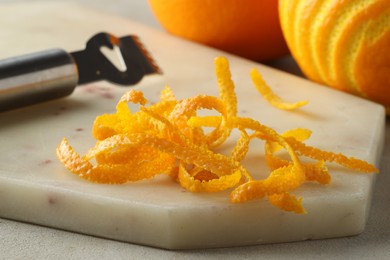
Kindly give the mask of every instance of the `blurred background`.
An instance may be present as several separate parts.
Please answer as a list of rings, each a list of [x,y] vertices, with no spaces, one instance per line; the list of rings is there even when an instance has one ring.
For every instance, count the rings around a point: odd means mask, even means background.
[[[72,2],[88,6],[103,11],[128,18],[134,21],[147,25],[156,29],[164,31],[163,27],[160,24],[152,12],[147,0],[68,0],[65,2]],[[286,56],[276,59],[265,62],[261,62],[267,65],[296,75],[304,77],[304,76],[298,66],[294,60],[290,55],[286,55]],[[42,0],[0,0],[0,3],[6,3],[31,2],[42,2]],[[49,2],[63,2],[63,0],[52,0]]]

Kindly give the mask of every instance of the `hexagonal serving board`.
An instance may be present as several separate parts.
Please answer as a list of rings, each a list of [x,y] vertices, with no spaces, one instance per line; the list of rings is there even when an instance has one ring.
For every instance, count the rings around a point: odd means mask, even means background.
[[[105,185],[89,183],[68,172],[55,158],[55,148],[64,136],[81,155],[96,143],[89,132],[96,115],[113,112],[118,99],[128,88],[117,87],[104,82],[100,82],[80,87],[68,98],[0,114],[0,217],[8,218],[112,239],[170,249],[184,249],[235,246],[327,238],[354,235],[363,231],[369,211],[372,192],[376,175],[356,173],[335,165],[329,165],[332,178],[331,184],[323,186],[309,182],[293,193],[303,197],[303,204],[309,214],[299,215],[282,211],[272,206],[264,199],[241,204],[230,204],[229,191],[211,194],[189,193],[169,178],[162,176],[150,180],[122,185]],[[9,25],[0,27],[1,42],[0,59],[53,47],[61,47],[69,51],[82,49],[87,39],[97,32],[107,31],[117,35],[137,34],[163,70],[165,74],[145,77],[135,88],[142,90],[151,102],[156,101],[160,92],[167,83],[179,99],[199,94],[218,95],[214,71],[213,57],[223,55],[229,58],[238,96],[239,114],[257,119],[281,132],[291,128],[304,127],[312,130],[313,134],[308,143],[319,148],[343,153],[376,163],[380,157],[383,142],[384,110],[377,104],[333,90],[283,72],[209,48],[179,39],[128,20],[75,5],[52,3],[1,4],[0,23]],[[252,85],[249,75],[251,67],[256,67],[277,93],[287,100],[295,101],[305,99],[311,102],[297,112],[284,112],[271,107],[261,98]],[[245,164],[259,179],[269,172],[264,163],[263,143],[259,142],[254,144]],[[225,151],[232,147],[227,143]]]

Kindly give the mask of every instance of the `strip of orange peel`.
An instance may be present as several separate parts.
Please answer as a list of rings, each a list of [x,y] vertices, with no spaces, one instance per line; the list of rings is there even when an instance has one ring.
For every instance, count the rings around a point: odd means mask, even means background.
[[[160,102],[147,106],[148,102],[141,91],[131,90],[123,95],[118,103],[114,114],[105,114],[96,118],[93,127],[93,135],[99,142],[82,157],[73,149],[65,138],[56,149],[58,159],[73,173],[92,182],[117,184],[151,178],[158,174],[169,174],[184,188],[193,192],[216,192],[228,189],[233,189],[230,195],[231,202],[236,203],[267,197],[271,204],[283,210],[301,214],[306,212],[302,204],[302,198],[297,198],[289,193],[308,181],[315,181],[321,184],[328,184],[331,178],[323,161],[335,162],[352,169],[365,172],[378,172],[374,166],[364,161],[311,147],[303,143],[312,133],[305,129],[294,129],[281,134],[253,119],[237,116],[237,99],[231,77],[228,60],[222,56],[215,59],[217,82],[221,97],[203,95],[177,100],[172,90],[167,86],[161,93]],[[247,155],[250,142],[254,137],[265,141],[265,156],[271,172],[267,178],[256,181],[241,163]],[[257,90],[273,105],[278,108],[290,110],[298,108],[308,102],[304,101],[291,104],[284,101],[273,92],[255,69],[251,71],[251,76]],[[215,152],[213,148],[224,143],[233,129],[238,129],[241,134],[229,156]],[[196,112],[202,109],[214,110],[221,114],[218,116],[199,117]],[[299,157],[303,155],[315,159],[316,163],[302,163]],[[277,157],[276,153],[283,149],[289,154],[290,160]],[[128,102],[140,105],[139,111],[133,112],[128,108]],[[204,127],[214,127],[211,132],[205,134]]]
[[[256,69],[252,69],[250,73],[250,75],[255,86],[258,91],[263,97],[266,101],[267,101],[272,105],[277,108],[285,110],[293,110],[303,106],[307,104],[309,102],[307,101],[299,101],[295,103],[290,103],[285,101],[273,92],[271,88],[267,85],[262,76]]]

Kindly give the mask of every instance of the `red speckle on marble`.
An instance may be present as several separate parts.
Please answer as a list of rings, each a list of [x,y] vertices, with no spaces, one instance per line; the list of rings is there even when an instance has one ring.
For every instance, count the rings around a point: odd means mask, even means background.
[[[103,98],[108,99],[114,99],[115,97],[113,93],[112,92],[112,88],[99,86],[94,85],[90,84],[92,85],[87,85],[82,87],[82,91],[86,93],[93,94],[95,94]]]
[[[82,131],[84,131],[84,129],[82,128],[76,128],[75,130],[79,132]]]
[[[38,164],[40,165],[47,165],[53,162],[51,161],[53,160],[48,159],[48,160],[43,161]]]
[[[56,204],[58,200],[57,199],[57,198],[50,196],[49,196],[48,200],[49,204]]]
[[[96,89],[97,90],[94,86],[95,85],[86,85],[82,87],[83,92],[90,93],[96,93]]]
[[[62,113],[68,109],[67,107],[63,106],[62,106],[58,108],[57,111],[56,111],[52,114],[56,116],[63,114]]]
[[[102,97],[108,99],[114,99],[115,97],[112,93],[106,92],[105,92],[101,94]]]

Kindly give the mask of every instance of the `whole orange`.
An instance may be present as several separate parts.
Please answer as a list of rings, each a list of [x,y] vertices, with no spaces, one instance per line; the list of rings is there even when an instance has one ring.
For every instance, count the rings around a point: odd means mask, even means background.
[[[292,54],[305,75],[309,78],[320,83],[381,103],[386,107],[388,115],[390,111],[390,0],[351,0],[347,1],[331,0],[279,0],[279,11],[282,29],[288,45]]]
[[[284,55],[289,52],[284,39],[280,26],[278,14],[278,0],[149,0],[149,4],[156,17],[163,27],[169,32],[175,35],[226,51],[246,58],[258,61],[263,61],[273,59]]]

